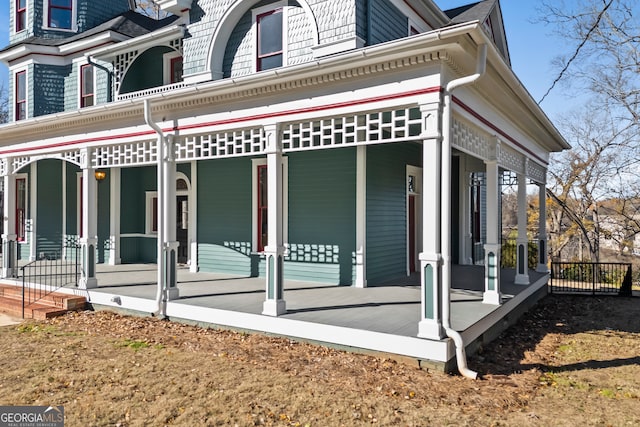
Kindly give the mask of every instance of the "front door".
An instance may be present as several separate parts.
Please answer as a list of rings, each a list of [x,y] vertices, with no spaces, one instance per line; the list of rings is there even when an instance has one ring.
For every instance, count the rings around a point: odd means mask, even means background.
[[[176,206],[177,210],[176,215],[176,239],[179,243],[178,252],[178,263],[183,264],[187,262],[188,258],[188,195],[178,195]]]

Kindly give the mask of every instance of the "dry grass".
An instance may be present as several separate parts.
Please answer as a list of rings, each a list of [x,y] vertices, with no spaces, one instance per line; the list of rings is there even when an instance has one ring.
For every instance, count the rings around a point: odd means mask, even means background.
[[[370,424],[414,426],[437,425],[640,425],[640,300],[636,298],[602,298],[557,296],[545,298],[527,317],[469,363],[484,376],[478,381],[418,369],[415,365],[266,336],[207,329],[148,318],[129,317],[107,312],[82,312],[47,321],[0,328],[3,351],[0,382],[0,405],[65,405],[66,426],[219,425],[255,425],[346,426]]]

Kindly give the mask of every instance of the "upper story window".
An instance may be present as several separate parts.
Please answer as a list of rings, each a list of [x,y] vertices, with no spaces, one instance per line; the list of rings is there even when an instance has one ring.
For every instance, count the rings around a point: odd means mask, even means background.
[[[15,0],[15,31],[18,32],[26,29],[26,20],[27,16],[26,11],[27,6],[26,4],[27,0]]]
[[[80,67],[80,107],[87,107],[95,105],[94,67],[89,64],[85,64]]]
[[[27,83],[26,78],[26,71],[20,71],[15,74],[15,103],[14,107],[15,115],[15,121],[27,119],[26,86]]]
[[[73,19],[73,0],[48,0],[48,27],[59,29],[72,29]]]
[[[179,52],[173,51],[175,52],[166,53],[163,55],[164,73],[163,84],[167,85],[168,84],[178,83],[183,81],[183,58]]]
[[[283,66],[283,60],[284,56],[283,47],[283,8],[278,8],[264,13],[258,14],[256,18],[257,38],[257,55],[256,70],[261,71],[275,68]]]

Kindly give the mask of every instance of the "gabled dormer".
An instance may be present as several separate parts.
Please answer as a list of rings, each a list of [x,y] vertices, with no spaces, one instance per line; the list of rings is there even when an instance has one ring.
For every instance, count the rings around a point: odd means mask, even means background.
[[[81,0],[8,0],[10,4],[10,30],[9,39],[12,44],[34,37],[48,39],[66,38],[88,30],[110,19],[119,14],[132,9],[133,0],[115,0],[103,1]]]
[[[478,21],[482,23],[483,28],[494,42],[499,52],[500,52],[507,64],[511,64],[501,10],[499,0],[486,0],[445,11],[445,12],[451,19],[451,23],[455,24],[472,21]]]

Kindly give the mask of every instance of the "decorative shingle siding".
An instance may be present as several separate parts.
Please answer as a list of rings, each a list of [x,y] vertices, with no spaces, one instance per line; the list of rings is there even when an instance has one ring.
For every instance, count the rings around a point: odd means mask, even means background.
[[[223,68],[224,78],[250,74],[253,69],[254,34],[252,26],[252,14],[248,11],[240,20],[230,36],[225,53]]]
[[[72,70],[72,66],[57,66],[41,64],[36,64],[31,75],[30,81],[33,93],[31,100],[33,103],[33,117],[64,111],[65,104],[64,93],[65,77],[69,76]]]
[[[79,32],[85,31],[107,21],[112,18],[131,9],[129,5],[129,0],[116,0],[102,1],[78,0],[77,24]]]
[[[288,199],[289,203],[288,215],[289,223],[289,254],[285,261],[284,272],[286,278],[346,285],[353,285],[355,248],[356,148],[341,149],[292,153],[288,155],[289,183]]]
[[[252,11],[250,10],[243,15],[230,36],[225,53],[223,68],[223,77],[235,77],[250,74],[254,71],[255,39]],[[313,36],[307,16],[302,8],[295,2],[287,10],[287,23],[288,37],[286,66],[306,62],[312,59],[311,47],[313,43]],[[257,6],[270,4],[268,2],[262,2]]]
[[[368,45],[372,45],[405,37],[408,35],[408,22],[407,17],[402,14],[389,0],[370,0],[370,13],[369,20],[370,24]]]
[[[230,0],[194,0],[190,14],[191,23],[188,27],[188,34],[184,42],[184,74],[188,75],[202,72],[208,69],[207,59],[214,31],[226,11],[234,2]],[[318,26],[320,44],[328,43],[351,38],[356,35],[356,0],[307,0]],[[289,1],[289,12],[288,23],[289,29],[288,64],[298,64],[312,59],[311,49],[315,36],[312,32],[308,17],[301,6],[296,1]],[[225,54],[228,59],[225,60],[224,76],[246,74],[249,55],[253,55],[253,38],[247,28],[251,26],[251,8],[241,19],[235,28]],[[275,2],[269,0],[256,3],[252,8],[264,6]]]
[[[81,67],[77,64],[72,64],[72,70],[68,76],[64,80],[64,111],[73,110],[79,108],[79,69]]]
[[[367,194],[366,198],[367,258],[367,279],[370,284],[380,283],[406,274],[407,263],[406,254],[407,249],[406,236],[407,232],[406,165],[421,166],[421,160],[422,150],[420,145],[409,143],[376,145],[367,147]]]
[[[356,0],[356,35],[363,40],[368,40],[368,8],[369,0]]]

